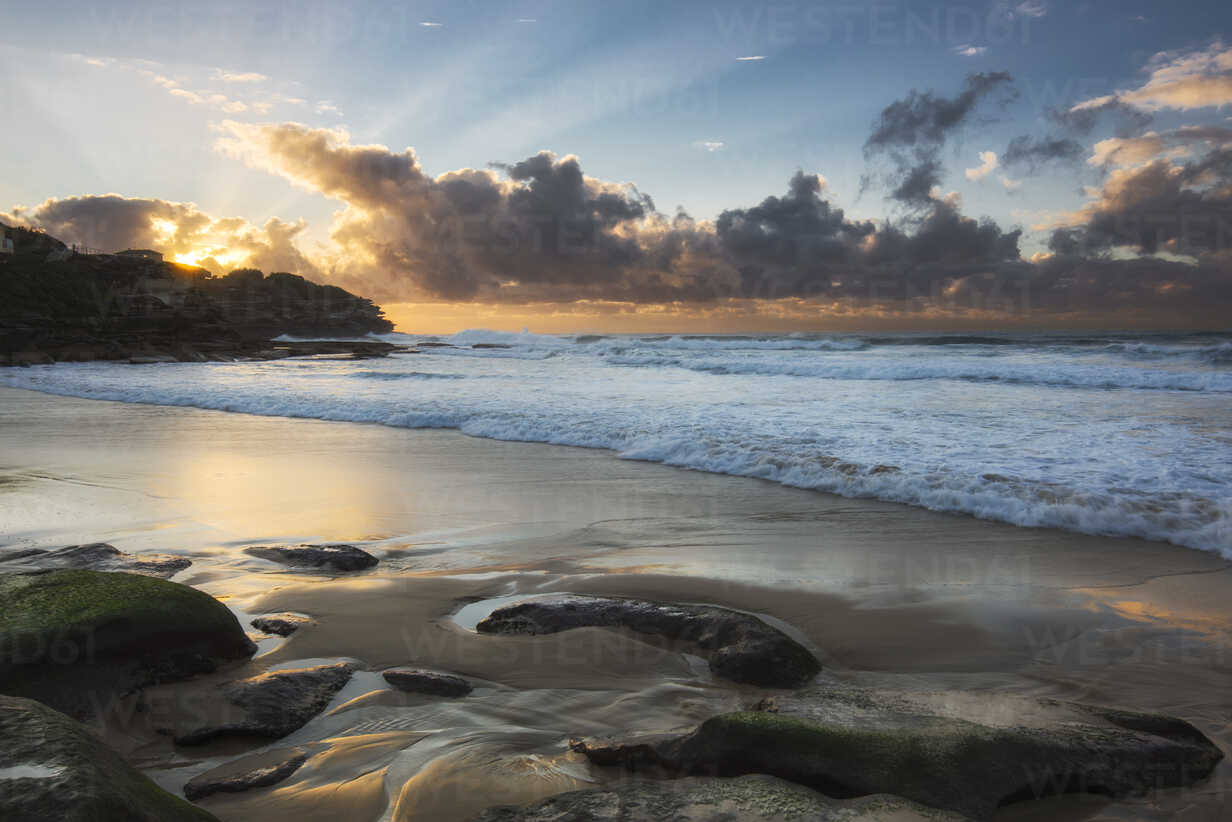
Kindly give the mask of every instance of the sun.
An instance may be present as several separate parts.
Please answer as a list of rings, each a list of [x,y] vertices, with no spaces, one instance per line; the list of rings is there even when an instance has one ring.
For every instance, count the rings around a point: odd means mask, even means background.
[[[232,250],[214,247],[200,247],[175,254],[173,258],[175,262],[186,265],[203,267],[209,269],[215,273],[219,273],[231,270],[237,267],[249,256],[247,252],[242,250]]]

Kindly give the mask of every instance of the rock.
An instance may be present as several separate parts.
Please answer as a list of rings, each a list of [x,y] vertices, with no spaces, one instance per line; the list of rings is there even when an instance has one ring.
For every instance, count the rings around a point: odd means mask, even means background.
[[[294,340],[277,343],[277,350],[286,351],[288,355],[297,357],[331,355],[350,355],[355,359],[384,357],[394,352],[405,350],[404,346],[378,341],[362,340]]]
[[[821,687],[767,699],[758,710],[716,716],[687,734],[641,738],[623,744],[575,740],[570,745],[598,764],[620,764],[633,769],[650,765],[685,774],[772,774],[840,798],[887,792],[975,818],[988,818],[999,805],[1058,793],[1083,792],[1121,797],[1160,788],[1188,785],[1206,778],[1223,755],[1201,732],[1182,720],[1044,699],[961,692],[909,693]]]
[[[715,675],[738,682],[770,687],[790,688],[804,685],[820,671],[821,665],[808,650],[785,634],[754,616],[712,606],[677,605],[629,599],[574,596],[562,596],[518,603],[498,609],[477,624],[477,631],[484,633],[538,635],[585,627],[621,628],[692,644],[708,655],[710,669]]]
[[[463,678],[451,675],[415,669],[394,669],[383,672],[383,677],[389,684],[401,691],[447,697],[463,697],[472,691],[472,685]]]
[[[44,549],[19,549],[0,556],[0,563],[9,562],[14,562],[41,555],[47,553]]]
[[[310,544],[297,546],[257,546],[244,549],[247,554],[293,567],[329,568],[341,572],[357,571],[372,567],[378,563],[378,559],[365,551],[350,545],[342,544],[327,544],[317,545]]]
[[[289,349],[270,348],[261,350],[253,354],[254,359],[269,360],[275,360],[288,358],[294,355]]]
[[[51,551],[34,550],[19,558],[24,560],[20,565],[35,568],[85,568],[103,571],[124,571],[167,579],[193,563],[185,557],[163,554],[125,554],[105,542],[71,546]],[[5,558],[11,562],[18,558]]]
[[[214,598],[191,587],[143,575],[73,569],[0,575],[0,692],[33,698],[77,716],[91,715],[113,696],[150,684],[214,670],[218,661],[245,658],[256,650],[232,612]]]
[[[186,798],[195,801],[216,793],[240,793],[254,788],[267,787],[283,781],[296,772],[309,757],[300,749],[292,751],[275,751],[268,754],[242,758],[239,762],[231,762],[193,778],[184,785],[183,791]]]
[[[0,818],[15,822],[218,822],[212,815],[164,791],[128,764],[82,724],[33,700],[0,696],[0,779]]]
[[[834,800],[805,787],[769,776],[751,775],[728,779],[716,778],[685,778],[677,780],[633,780],[592,790],[571,791],[523,808],[506,807],[489,809],[474,822],[660,822],[736,822],[888,822],[915,822],[951,820],[957,822],[963,817],[922,807],[899,797],[876,795],[846,801]]]
[[[176,363],[180,361],[176,356],[168,354],[154,354],[150,355],[138,355],[130,357],[128,361],[131,364],[157,364]]]
[[[322,711],[338,691],[344,687],[358,666],[352,663],[339,663],[308,668],[281,670],[234,682],[220,688],[221,705],[215,706],[215,721],[175,736],[175,743],[183,745],[203,744],[221,736],[249,736],[280,738],[297,730]]]
[[[298,630],[301,626],[314,623],[312,619],[295,614],[287,613],[281,613],[258,617],[252,620],[250,624],[255,628],[266,633],[286,637]]]

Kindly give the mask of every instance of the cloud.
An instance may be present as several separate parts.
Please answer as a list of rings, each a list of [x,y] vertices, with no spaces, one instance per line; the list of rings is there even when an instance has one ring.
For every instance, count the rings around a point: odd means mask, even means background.
[[[379,145],[352,145],[346,132],[289,124],[250,126],[229,121],[219,144],[224,151],[346,204],[331,234],[354,270],[387,272],[397,283],[395,290],[447,299],[501,298],[513,290],[531,300],[550,294],[570,294],[575,298],[636,288],[639,267],[651,252],[638,239],[654,240],[662,232],[650,200],[631,186],[604,182],[584,176],[577,158],[542,152],[517,163],[499,165],[492,169],[461,169],[432,178],[424,173],[412,149],[396,152]]]
[[[718,140],[700,140],[692,143],[692,147],[712,153],[723,150],[726,145],[724,141]]]
[[[1023,0],[1019,3],[1012,0],[996,0],[992,3],[989,15],[989,21],[995,21],[999,18],[1008,22],[1038,19],[1045,17],[1049,11],[1049,5],[1043,0]]]
[[[271,78],[258,72],[235,72],[216,67],[212,68],[191,67],[184,71],[175,71],[160,62],[141,59],[101,58],[72,53],[69,58],[92,66],[111,67],[140,76],[155,86],[164,90],[171,96],[190,105],[216,109],[224,113],[233,115],[248,112],[266,114],[276,106],[308,107],[308,100],[282,93]],[[314,110],[318,113],[341,114],[329,101],[321,101]]]
[[[439,28],[445,25],[439,22],[429,21],[421,21],[418,25],[425,28]]]
[[[1084,152],[1082,145],[1070,138],[1055,137],[1035,138],[1025,135],[1012,138],[1002,157],[1002,164],[1007,167],[1024,166],[1034,170],[1046,164],[1057,162],[1073,162],[1081,159]]]
[[[413,151],[352,144],[347,133],[289,123],[254,126],[229,122],[219,145],[222,150],[344,203],[330,232],[337,251],[328,269],[345,286],[382,299],[533,303],[603,300],[644,304],[746,299],[862,298],[887,276],[923,281],[1018,259],[1018,232],[1003,233],[994,223],[963,217],[955,199],[937,199],[900,225],[850,220],[825,197],[826,181],[820,176],[796,172],[785,195],[767,197],[757,205],[724,210],[713,223],[697,222],[681,211],[670,217],[657,211],[652,200],[633,186],[586,177],[577,158],[542,152],[517,162],[427,176]]]
[[[214,217],[187,203],[106,195],[64,198],[0,215],[0,221],[41,226],[63,239],[103,248],[152,247],[221,272],[242,265],[291,271],[387,302],[574,307],[568,311],[658,311],[668,321],[682,310],[717,316],[753,311],[798,322],[821,316],[874,323],[892,316],[951,322],[980,317],[1032,322],[1099,315],[1123,320],[1187,325],[1225,316],[1232,303],[1229,258],[1211,235],[1200,245],[1176,233],[1119,235],[1121,217],[1165,213],[1198,216],[1222,207],[1228,221],[1232,159],[1224,148],[1209,148],[1183,165],[1164,156],[1134,169],[1114,169],[1087,209],[1054,237],[1051,251],[1024,262],[1019,253],[1020,232],[962,214],[960,198],[930,190],[920,209],[897,221],[852,220],[831,201],[824,177],[798,171],[781,194],[723,211],[713,223],[657,212],[652,199],[632,185],[587,177],[576,157],[541,152],[519,161],[428,176],[413,151],[353,143],[345,131],[286,124],[228,124],[220,138],[222,150],[340,202],[328,245],[309,255],[300,248],[306,224],[273,219],[258,227],[238,218]],[[1121,246],[1175,256],[1124,259],[1105,252]]]
[[[1050,249],[1064,255],[1100,255],[1117,249],[1144,255],[1171,254],[1219,262],[1227,269],[1232,257],[1226,248],[1232,237],[1232,147],[1222,145],[1184,163],[1167,156],[1157,156],[1135,165],[1113,165],[1103,186],[1091,190],[1089,203],[1052,234]],[[1134,159],[1147,156],[1145,151]]]
[[[965,175],[968,180],[975,181],[981,180],[987,176],[998,167],[998,158],[996,153],[991,151],[984,151],[979,154],[981,163],[978,167],[965,169]]]
[[[240,83],[247,84],[264,82],[269,80],[268,76],[255,72],[228,72],[221,70],[216,70],[213,74],[214,78],[226,83]]]
[[[976,57],[983,56],[987,51],[987,47],[981,46],[977,46],[970,44],[964,44],[953,47],[950,51],[955,55],[967,57]]]
[[[1073,113],[1103,109],[1113,103],[1118,103],[1149,112],[1167,109],[1188,110],[1222,106],[1232,103],[1232,50],[1217,40],[1207,48],[1187,51],[1161,52],[1152,58],[1144,70],[1149,72],[1147,81],[1138,87],[1079,102],[1069,110]]]
[[[745,56],[735,57],[736,61],[743,62],[749,62],[762,61],[766,59],[766,55],[751,55],[749,56]]]
[[[1042,0],[1025,0],[1014,7],[1015,14],[1019,16],[1038,19],[1046,16],[1049,10],[1048,4]]]
[[[1012,82],[1012,77],[1006,72],[968,74],[963,91],[954,98],[941,97],[930,91],[924,92],[912,90],[906,98],[895,102],[884,108],[865,144],[866,151],[919,146],[938,146],[954,131],[961,127],[979,104],[996,91],[1006,89]]]
[[[116,60],[112,58],[93,56],[77,53],[72,53],[67,55],[70,59],[98,68],[105,68],[114,64]]]
[[[1023,180],[1016,180],[1002,174],[999,179],[1006,191],[1011,192],[1011,193],[1019,190],[1023,184]]]
[[[1114,123],[1117,133],[1122,136],[1128,136],[1141,132],[1153,121],[1154,115],[1118,99],[1113,94],[1093,99],[1065,109],[1052,109],[1047,112],[1048,118],[1070,132],[1081,135],[1089,134],[1102,121],[1109,120]]]
[[[199,210],[195,204],[145,198],[127,198],[117,194],[105,194],[49,199],[33,207],[16,207],[8,213],[0,213],[0,223],[41,228],[66,242],[110,252],[131,248],[148,248],[160,251],[169,258],[202,266],[218,274],[243,266],[257,267],[267,271],[289,271],[320,278],[321,272],[296,246],[297,237],[307,228],[303,221],[291,223],[273,217],[259,228],[240,218],[216,218]]]
[[[1232,146],[1232,128],[1220,126],[1185,126],[1162,133],[1151,131],[1136,137],[1124,138],[1110,138],[1096,142],[1092,155],[1086,160],[1091,166],[1108,167],[1114,166],[1125,167],[1140,165],[1161,156],[1167,156],[1175,159],[1191,155],[1194,151],[1221,146]]]
[[[930,91],[922,92],[913,89],[906,98],[896,101],[883,109],[864,145],[865,157],[872,158],[886,156],[893,167],[885,177],[886,184],[891,187],[891,197],[909,208],[926,210],[934,207],[934,190],[941,182],[943,170],[939,157],[942,147],[950,137],[964,127],[984,101],[999,93],[1002,106],[1014,98],[1011,75],[1004,72],[968,74],[961,93],[950,99]]]

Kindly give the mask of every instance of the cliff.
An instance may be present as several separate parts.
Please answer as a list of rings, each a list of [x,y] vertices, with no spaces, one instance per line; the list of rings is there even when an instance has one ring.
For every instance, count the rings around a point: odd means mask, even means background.
[[[13,253],[0,254],[0,364],[74,360],[152,358],[192,360],[255,356],[273,350],[272,338],[279,336],[344,337],[391,331],[392,325],[373,302],[334,286],[317,284],[293,274],[278,272],[267,275],[253,269],[241,269],[217,278],[201,268],[162,261],[155,255],[80,253],[42,232],[0,226],[13,242]]]

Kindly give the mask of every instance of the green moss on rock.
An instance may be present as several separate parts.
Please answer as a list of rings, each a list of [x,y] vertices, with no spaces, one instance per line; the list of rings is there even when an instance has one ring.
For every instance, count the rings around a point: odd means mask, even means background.
[[[170,639],[193,638],[224,656],[238,656],[251,652],[251,645],[233,613],[214,598],[191,587],[141,575],[68,569],[0,577],[0,664],[59,662],[53,655],[68,652],[64,641],[85,643],[84,650],[104,655],[129,649],[160,645]]]
[[[89,712],[82,703],[98,706],[100,697],[156,681],[212,670],[216,661],[247,657],[256,649],[230,610],[209,595],[187,586],[143,575],[65,569],[0,577],[0,692],[35,698],[79,716]]]
[[[777,709],[722,714],[707,720],[690,733],[637,738],[624,742],[574,740],[570,746],[600,765],[623,765],[631,771],[660,768],[672,773],[704,775],[771,774],[839,798],[886,793],[975,818],[988,818],[1000,805],[1061,793],[1080,792],[1122,797],[1165,787],[1187,786],[1208,777],[1224,754],[1196,728],[1180,719],[1020,696],[955,692],[895,692],[818,686],[756,703]]]

